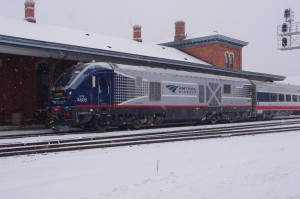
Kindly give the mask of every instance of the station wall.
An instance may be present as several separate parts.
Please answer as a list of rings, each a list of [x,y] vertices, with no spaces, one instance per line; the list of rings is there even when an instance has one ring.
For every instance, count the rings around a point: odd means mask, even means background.
[[[40,96],[44,94],[49,95],[48,91],[38,93],[38,79],[42,79],[46,76],[40,77],[38,76],[42,74],[38,71],[38,67],[48,65],[49,71],[42,75],[47,75],[46,82],[50,90],[53,83],[67,68],[76,63],[77,62],[65,60],[59,60],[35,57],[5,54],[0,53],[0,110],[4,110],[5,118],[10,120],[12,112],[21,111],[24,113],[25,118],[31,119],[35,116],[37,109],[42,107],[37,107],[38,98],[45,98],[50,96]]]
[[[218,43],[212,43],[214,44],[210,44],[192,45],[188,46],[179,48],[179,50],[180,50],[195,57],[215,66],[221,67],[228,68],[227,64],[226,63],[226,53],[233,55],[233,67],[230,69],[237,70],[242,70],[242,49],[240,48],[229,45]]]

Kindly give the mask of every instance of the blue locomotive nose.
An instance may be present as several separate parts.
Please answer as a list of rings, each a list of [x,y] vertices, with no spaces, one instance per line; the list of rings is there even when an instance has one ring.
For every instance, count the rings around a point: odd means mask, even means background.
[[[56,91],[52,91],[52,96],[50,100],[50,105],[51,107],[60,106],[64,106],[62,107],[68,106],[72,106],[74,102],[73,95],[71,94],[73,94],[72,90],[54,90]]]

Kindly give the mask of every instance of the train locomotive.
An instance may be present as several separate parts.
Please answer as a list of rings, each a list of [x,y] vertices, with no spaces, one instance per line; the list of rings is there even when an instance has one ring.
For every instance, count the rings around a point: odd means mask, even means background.
[[[145,125],[154,125],[162,123],[193,122],[206,122],[215,123],[219,121],[227,121],[231,122],[251,119],[270,119],[275,116],[288,115],[300,110],[300,86],[281,84],[277,83],[254,81],[247,79],[176,70],[100,62],[96,63],[77,64],[68,69],[54,84],[51,93],[50,105],[47,109],[48,123],[52,128],[63,127],[74,127],[89,130],[104,130],[110,127],[130,127],[137,129]]]

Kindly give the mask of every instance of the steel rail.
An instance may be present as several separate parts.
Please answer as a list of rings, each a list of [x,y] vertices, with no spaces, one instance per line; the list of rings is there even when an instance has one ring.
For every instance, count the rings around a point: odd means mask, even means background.
[[[237,129],[235,128],[230,130],[229,128],[216,130],[217,129],[196,130],[180,131],[166,132],[153,134],[142,134],[106,137],[89,138],[89,139],[61,140],[45,142],[41,142],[31,143],[28,145],[26,143],[22,146],[10,145],[8,144],[4,146],[0,144],[0,157],[44,153],[56,152],[87,149],[100,148],[123,146],[128,146],[144,144],[159,143],[179,141],[191,140],[226,137],[233,136],[249,135],[271,133],[281,132],[294,131],[300,130],[300,125],[298,120],[297,126],[291,126],[277,127],[275,128],[271,126],[267,128],[258,127],[248,128],[247,129],[243,128]]]
[[[73,130],[69,132],[59,132],[41,133],[15,134],[13,133],[9,135],[1,135],[1,130],[0,133],[0,139],[8,139],[19,138],[34,137],[47,136],[66,135],[74,135],[83,134],[83,135],[88,133],[89,134],[96,134],[103,133],[103,131],[88,131],[90,132],[79,130]],[[166,124],[153,127],[154,126],[147,126],[143,129],[148,129],[165,128],[163,127],[167,128],[172,125],[172,127],[184,127],[188,125],[189,124],[191,125],[195,125],[195,123],[183,123],[179,124]],[[300,119],[299,117],[295,117],[297,118],[285,118],[269,120],[269,122],[270,123],[263,123],[258,125],[265,125],[272,124],[270,122],[274,121],[274,123],[278,121],[282,123],[282,122],[286,122],[288,120],[295,120]],[[258,124],[250,124],[253,122],[258,122],[256,121],[249,121],[249,124],[242,124],[238,126],[250,127]],[[209,125],[205,125],[198,126],[200,127],[196,129],[202,129],[208,126]],[[215,128],[217,129],[221,127],[215,127],[215,126],[211,128]],[[109,132],[113,131],[115,129],[111,129]],[[232,123],[234,124],[238,124],[238,122],[236,123]],[[225,128],[227,127],[223,127],[221,128]]]
[[[142,136],[159,135],[176,133],[180,133],[183,131],[186,133],[191,132],[200,131],[204,133],[207,132],[211,132],[211,131],[215,133],[224,131],[225,130],[232,130],[230,131],[241,129],[248,128],[259,128],[277,126],[286,125],[299,124],[300,122],[300,118],[299,120],[293,121],[284,121],[273,123],[254,124],[250,125],[249,124],[245,125],[224,127],[218,127],[200,128],[196,128],[184,130],[176,130],[160,132],[160,131],[148,133],[137,133],[133,134],[117,135],[113,135],[113,133],[109,136],[101,136],[99,133],[98,136],[88,137],[77,138],[67,139],[49,140],[47,141],[36,142],[16,143],[0,144],[0,148],[7,147],[13,147],[30,146],[41,145],[52,144],[61,143],[59,144],[74,142],[80,142],[96,140],[116,139]]]

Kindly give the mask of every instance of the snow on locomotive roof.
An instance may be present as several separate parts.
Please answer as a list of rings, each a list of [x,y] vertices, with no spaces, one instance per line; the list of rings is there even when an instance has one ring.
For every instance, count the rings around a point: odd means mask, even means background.
[[[98,49],[115,52],[119,52],[132,54],[137,55],[154,57],[172,60],[187,62],[211,66],[211,65],[207,63],[182,52],[182,51],[175,49],[176,48],[165,47],[159,45],[142,43],[127,39],[118,38],[84,31],[61,27],[50,25],[35,23],[30,23],[26,21],[13,19],[0,16],[0,23],[1,27],[0,34],[1,35],[12,37],[28,39],[37,41],[41,41],[69,45]]]
[[[207,74],[196,72],[192,72],[177,70],[169,69],[165,69],[153,67],[142,66],[138,66],[119,64],[113,64],[114,66],[112,67],[106,63],[101,62],[99,63],[94,63],[95,65],[99,65],[109,69],[113,68],[116,71],[132,71],[132,70],[136,71],[140,71],[148,73],[154,73],[178,75],[194,77],[201,77],[214,79],[218,79],[223,78],[221,79],[231,81],[235,81],[240,80],[238,81],[245,80],[247,83],[248,81],[247,79],[239,78],[224,76],[217,75]]]

